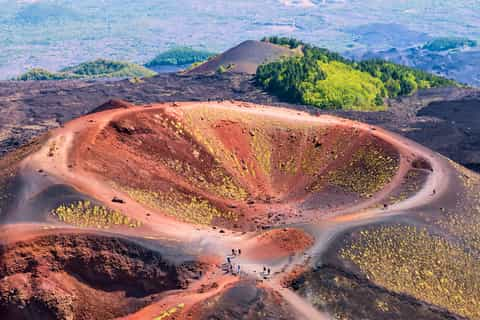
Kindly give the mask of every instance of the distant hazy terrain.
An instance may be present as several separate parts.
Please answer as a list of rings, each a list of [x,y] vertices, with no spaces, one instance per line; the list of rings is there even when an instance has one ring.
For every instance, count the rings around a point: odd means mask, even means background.
[[[420,45],[435,37],[464,37],[474,40],[480,40],[480,14],[477,0],[450,1],[446,0],[384,1],[373,0],[317,1],[303,0],[227,1],[213,0],[206,2],[202,0],[153,1],[147,0],[129,1],[114,0],[96,1],[49,0],[25,1],[0,0],[2,13],[0,17],[0,79],[12,78],[31,68],[43,68],[54,71],[83,62],[101,58],[134,62],[144,64],[166,49],[184,45],[214,52],[221,52],[247,39],[259,39],[267,35],[277,35],[292,36],[336,51],[366,50],[371,51],[387,50],[393,47],[401,50]]]
[[[346,53],[346,56],[359,60],[378,58],[387,60],[442,75],[447,77],[469,85],[480,86],[480,47],[473,41],[469,40],[465,40],[457,46],[448,44],[444,42],[436,45],[437,41],[443,41],[443,39],[435,39],[423,45],[401,49],[394,47],[387,50],[374,51],[356,50]]]

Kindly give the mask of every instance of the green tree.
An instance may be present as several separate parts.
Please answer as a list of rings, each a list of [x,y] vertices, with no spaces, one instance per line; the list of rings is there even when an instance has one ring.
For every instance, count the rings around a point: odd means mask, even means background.
[[[389,96],[394,97],[398,96],[399,95],[401,91],[401,87],[400,82],[399,80],[392,79],[390,78],[385,82],[385,86],[388,92],[389,92]]]
[[[167,65],[187,65],[191,64],[205,61],[214,56],[215,54],[211,52],[202,50],[196,50],[192,48],[188,47],[177,47],[168,50],[158,55],[144,66],[151,67]]]
[[[451,80],[408,67],[381,60],[371,60],[356,62],[346,59],[339,54],[325,49],[312,46],[299,41],[286,38],[271,37],[263,40],[282,45],[302,45],[303,56],[297,56],[262,65],[257,69],[256,78],[256,83],[267,91],[286,101],[313,105],[321,108],[338,109],[377,110],[383,106],[385,98],[392,98],[402,95],[411,95],[419,89],[450,86],[458,86],[459,84]]]

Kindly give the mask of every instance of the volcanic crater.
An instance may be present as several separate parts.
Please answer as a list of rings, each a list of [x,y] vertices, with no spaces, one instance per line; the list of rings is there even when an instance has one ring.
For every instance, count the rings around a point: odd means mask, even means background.
[[[377,134],[374,129],[331,117],[306,118],[293,112],[262,109],[246,104],[187,103],[180,106],[166,104],[101,113],[93,116],[99,120],[83,119],[86,128],[74,136],[68,159],[72,170],[106,183],[124,197],[140,204],[156,213],[189,223],[218,226],[236,230],[252,231],[256,229],[310,220],[356,205],[367,207],[378,194],[390,191],[392,180],[405,174],[406,163],[414,159]]]
[[[7,165],[10,178],[20,177],[10,190],[15,193],[15,204],[4,207],[2,217],[6,222],[0,244],[0,316],[20,318],[105,319],[120,317],[132,319],[189,319],[218,317],[249,318],[253,309],[280,318],[324,318],[323,314],[286,288],[281,288],[281,278],[303,264],[310,268],[315,256],[319,258],[337,233],[379,219],[389,219],[419,207],[428,206],[433,198],[446,193],[438,174],[447,168],[446,161],[426,149],[387,131],[361,123],[330,116],[313,116],[297,111],[256,105],[237,101],[169,103],[137,106],[119,101],[99,107],[97,111],[72,121],[53,131],[29,152],[23,152],[16,163]],[[248,294],[241,306],[232,307],[232,299],[245,290]],[[235,277],[224,261],[227,256],[236,266],[241,277]],[[281,307],[275,310],[265,305],[273,303]]]

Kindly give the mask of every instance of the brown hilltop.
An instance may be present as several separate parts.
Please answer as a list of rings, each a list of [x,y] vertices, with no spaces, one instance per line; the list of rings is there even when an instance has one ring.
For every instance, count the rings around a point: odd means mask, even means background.
[[[238,73],[255,74],[258,66],[264,63],[274,61],[284,57],[295,55],[295,51],[288,48],[261,41],[247,40],[237,46],[222,53],[193,69],[187,72],[190,74],[194,74],[215,73],[222,66],[229,70],[227,71]]]

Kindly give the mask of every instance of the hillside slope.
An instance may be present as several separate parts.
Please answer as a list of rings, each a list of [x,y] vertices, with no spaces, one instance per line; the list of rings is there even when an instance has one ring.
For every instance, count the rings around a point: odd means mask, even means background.
[[[259,65],[269,62],[277,60],[282,57],[294,56],[294,51],[287,48],[275,45],[265,42],[248,40],[229,50],[215,57],[188,72],[194,74],[211,73],[216,72],[222,67],[231,72],[254,74],[256,71]]]

